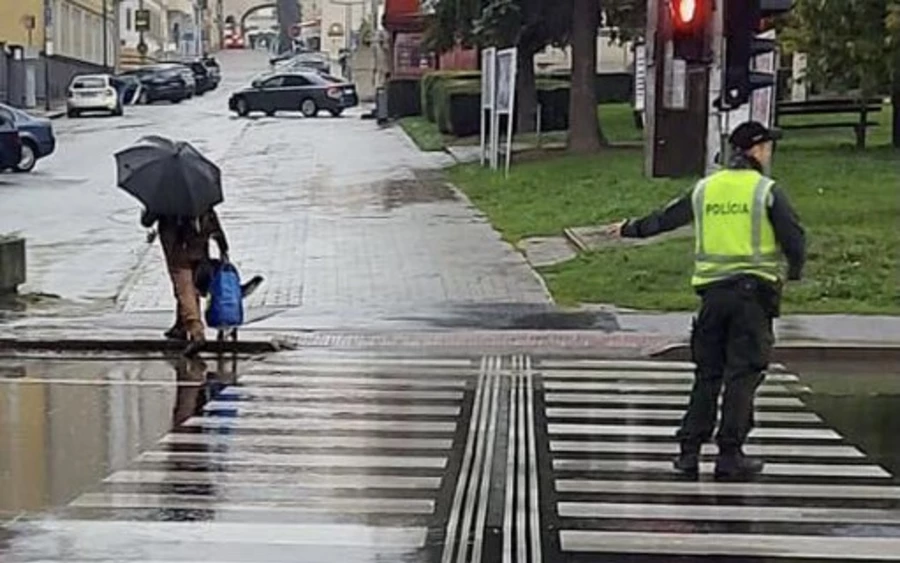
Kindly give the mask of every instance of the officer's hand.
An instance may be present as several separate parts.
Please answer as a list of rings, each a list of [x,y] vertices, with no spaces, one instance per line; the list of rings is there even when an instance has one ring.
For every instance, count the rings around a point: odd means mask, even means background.
[[[621,238],[622,234],[622,228],[627,224],[628,220],[624,220],[604,226],[602,230],[605,235],[612,238]]]

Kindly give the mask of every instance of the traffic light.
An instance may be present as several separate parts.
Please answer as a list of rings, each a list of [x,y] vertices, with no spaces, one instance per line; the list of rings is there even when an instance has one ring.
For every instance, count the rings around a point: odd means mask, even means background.
[[[670,17],[672,24],[672,38],[675,57],[690,62],[700,62],[705,63],[711,61],[711,55],[709,47],[709,24],[711,20],[711,10],[713,0],[669,0],[670,12]]]
[[[758,72],[752,69],[752,61],[758,56],[775,51],[776,47],[775,40],[757,37],[762,30],[763,20],[781,15],[791,10],[793,6],[793,0],[725,0],[724,31],[726,41],[725,86],[722,98],[725,107],[733,108],[746,104],[754,90],[774,86],[777,77],[771,73]]]

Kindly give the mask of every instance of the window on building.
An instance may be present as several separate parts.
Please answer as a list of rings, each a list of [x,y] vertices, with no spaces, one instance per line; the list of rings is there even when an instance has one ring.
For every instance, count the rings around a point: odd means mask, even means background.
[[[126,31],[131,31],[132,29],[132,11],[130,8],[126,8],[125,15],[125,21]]]
[[[67,54],[71,52],[71,30],[70,7],[67,3],[63,3],[61,11],[59,13],[60,15],[59,22],[56,27],[60,30],[60,43],[58,46],[58,50],[60,53]]]

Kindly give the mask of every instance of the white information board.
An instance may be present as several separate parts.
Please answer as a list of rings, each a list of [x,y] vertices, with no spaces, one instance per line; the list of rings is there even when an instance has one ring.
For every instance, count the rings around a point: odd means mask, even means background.
[[[495,119],[493,128],[495,140],[499,142],[499,135],[500,115],[507,115],[507,120],[506,158],[505,171],[508,177],[511,161],[513,130],[513,122],[515,114],[515,93],[517,62],[517,48],[503,49],[497,53],[496,74],[497,94]]]
[[[773,86],[753,91],[750,102],[751,108],[751,120],[759,122],[769,128],[774,126],[776,95],[776,88]],[[776,51],[771,51],[753,58],[752,69],[756,71],[771,74],[777,83]],[[777,37],[774,29],[760,34],[758,38],[774,41]]]
[[[492,47],[482,50],[481,100],[481,122],[480,126],[481,148],[481,157],[480,162],[482,167],[488,159],[493,164],[496,159],[497,148],[493,142],[494,138],[493,131],[494,115],[496,111],[496,48]],[[488,136],[490,130],[490,138]]]
[[[641,44],[636,46],[635,51],[634,89],[635,94],[634,103],[634,110],[640,112],[646,111],[646,93],[647,71],[647,57],[646,59],[647,50],[645,45]]]

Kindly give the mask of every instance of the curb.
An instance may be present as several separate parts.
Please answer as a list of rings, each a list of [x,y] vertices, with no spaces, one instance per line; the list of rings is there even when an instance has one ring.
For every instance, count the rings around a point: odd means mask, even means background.
[[[900,362],[900,345],[889,344],[877,345],[861,343],[843,342],[802,342],[792,343],[788,342],[781,345],[776,344],[772,358],[772,362],[818,362],[841,361],[876,362]],[[691,361],[691,353],[689,344],[675,344],[664,348],[651,354],[654,359],[669,361]]]
[[[99,340],[83,339],[23,339],[5,338],[0,340],[0,352],[139,352],[143,353],[184,352],[185,343],[173,341],[146,339]],[[244,354],[262,354],[276,352],[287,348],[282,342],[257,340],[240,341],[234,342],[209,341],[199,351],[220,353],[233,352]]]

